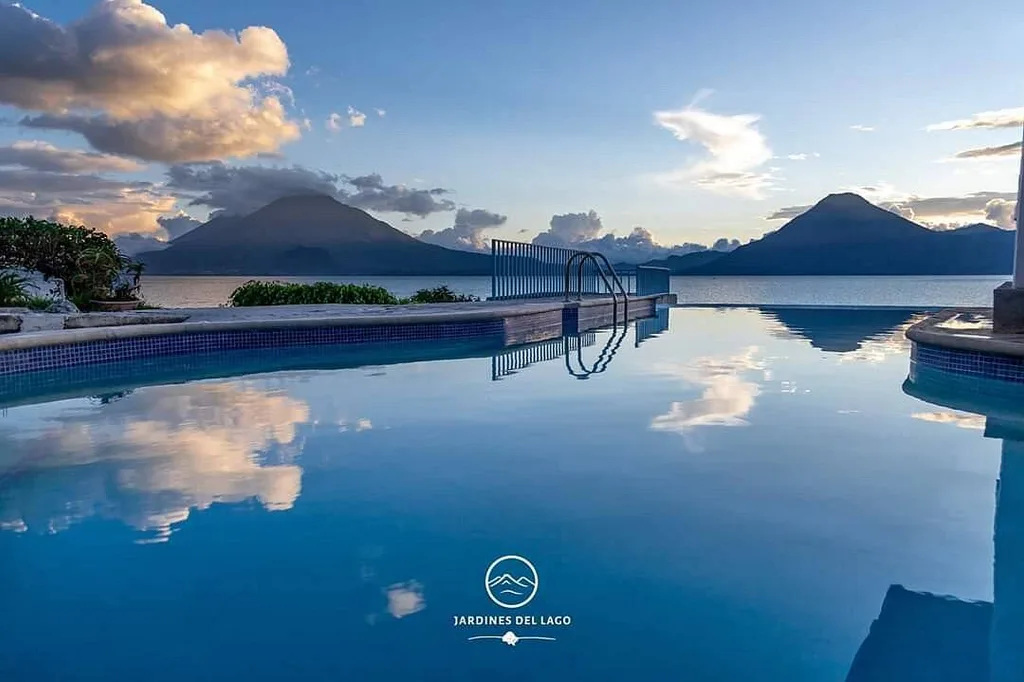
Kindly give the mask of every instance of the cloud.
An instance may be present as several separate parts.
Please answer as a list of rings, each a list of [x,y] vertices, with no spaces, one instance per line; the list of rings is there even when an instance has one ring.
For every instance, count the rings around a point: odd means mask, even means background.
[[[279,198],[299,194],[318,193],[327,195],[352,206],[372,211],[398,213],[410,216],[424,217],[433,213],[456,210],[454,202],[442,197],[451,191],[443,188],[413,189],[403,185],[387,185],[379,174],[354,177],[342,176],[299,166],[283,167],[251,165],[234,167],[216,161],[215,163],[170,166],[167,173],[169,189],[176,190],[190,199],[190,205],[209,207],[214,215],[225,214],[239,215],[250,213]]]
[[[237,119],[226,113],[222,116],[210,116],[208,111],[193,115],[170,116],[163,114],[154,114],[142,120],[118,120],[102,115],[48,114],[22,118],[21,125],[31,128],[79,132],[95,149],[140,159],[168,163],[200,162],[235,157],[246,157],[275,152],[283,143],[300,137],[300,124],[288,121],[281,103],[274,98],[266,98],[259,109]]]
[[[387,113],[385,109],[380,108],[376,108],[375,111],[378,117],[385,117]]]
[[[326,129],[332,132],[339,132],[344,126],[344,119],[342,115],[333,111],[328,117],[325,125]]]
[[[68,173],[123,172],[138,171],[143,167],[135,161],[105,154],[74,149],[61,149],[42,141],[17,141],[10,145],[0,147],[0,166],[21,166],[28,169],[40,171]]]
[[[704,189],[723,194],[756,199],[763,198],[765,191],[773,187],[776,179],[770,169],[766,171],[757,170],[773,156],[763,135],[756,127],[759,115],[721,115],[708,112],[692,106],[680,110],[655,112],[654,116],[657,124],[673,133],[677,140],[696,142],[705,148],[708,155],[684,168],[661,176],[660,180],[667,184],[690,183]]]
[[[541,245],[582,250],[598,251],[614,262],[637,263],[700,251],[709,250],[708,246],[697,243],[688,243],[672,245],[663,245],[656,242],[651,232],[641,226],[634,227],[628,235],[619,237],[611,233],[598,236],[604,228],[600,217],[593,209],[587,212],[552,215],[549,225],[549,229],[536,235],[531,242]],[[739,247],[739,241],[720,238],[711,248],[722,251],[728,251]]]
[[[974,129],[1018,128],[1024,126],[1024,107],[981,112],[969,118],[947,121],[927,126],[925,130],[932,131],[966,130]]]
[[[984,209],[985,219],[994,223],[1000,227],[1007,228],[1015,227],[1015,215],[1017,202],[1000,198],[996,198],[987,202]]]
[[[157,219],[158,224],[162,227],[170,241],[198,227],[202,222],[183,212],[179,212],[173,216],[162,216]]]
[[[161,250],[167,247],[170,244],[165,240],[151,234],[145,234],[134,232],[130,232],[116,237],[114,241],[120,251],[129,256],[134,256],[140,253]]]
[[[393,584],[386,589],[388,613],[395,618],[399,619],[419,612],[426,608],[422,585],[413,580],[402,583]]]
[[[791,154],[786,156],[785,158],[792,161],[803,161],[808,159],[809,155],[805,153],[799,153],[797,154]]]
[[[173,209],[175,198],[151,183],[138,181],[125,181],[107,178],[92,174],[54,173],[35,170],[0,168],[0,214],[23,216],[31,215],[72,224],[83,224],[111,234],[134,232],[154,232],[160,229],[157,218]]]
[[[741,244],[737,239],[718,238],[710,248],[715,251],[723,252],[727,252],[740,248]]]
[[[366,114],[357,110],[350,105],[347,109],[347,113],[350,125],[353,127],[364,127],[366,119]]]
[[[763,361],[757,360],[758,348],[752,346],[733,356],[699,358],[690,365],[655,365],[652,370],[660,374],[678,377],[689,383],[704,387],[700,397],[686,401],[673,402],[668,412],[652,418],[650,429],[686,434],[699,427],[714,426],[747,426],[745,418],[753,407],[760,392],[759,384],[743,377],[746,373],[759,372],[764,376],[767,372]]]
[[[89,406],[61,401],[44,406],[39,430],[0,430],[0,474],[16,470],[20,475],[8,481],[4,496],[0,497],[0,525],[21,530],[56,532],[92,515],[113,518],[148,534],[149,541],[167,541],[173,530],[195,511],[209,508],[212,504],[256,499],[267,511],[289,510],[300,495],[302,470],[294,462],[302,448],[297,429],[309,420],[308,406],[299,400],[241,383],[218,383],[144,388],[115,400],[98,401]]]
[[[597,237],[603,228],[601,217],[592,209],[588,212],[582,213],[555,214],[550,220],[548,231],[539,235],[534,239],[534,243],[554,245],[575,244],[591,240]]]
[[[909,219],[927,225],[944,224],[957,225],[988,220],[1001,227],[1012,228],[1016,193],[984,191],[961,196],[929,197],[901,194],[890,186],[885,184],[877,186],[852,187],[847,189],[859,194],[880,207]],[[810,209],[812,205],[798,205],[780,208],[767,216],[766,220],[790,220]]]
[[[1022,142],[1018,141],[1013,143],[1002,145],[977,148],[966,150],[955,154],[954,159],[970,159],[994,157],[1011,157],[1015,158],[1021,156]]]
[[[484,237],[484,231],[506,224],[507,216],[481,209],[469,210],[461,207],[456,213],[453,226],[439,231],[426,230],[417,235],[418,239],[450,248],[474,251],[488,251],[490,247],[489,240]]]
[[[109,0],[99,3],[82,18],[63,27],[18,5],[0,5],[0,103],[43,114],[22,119],[23,126],[79,132],[98,150],[150,160],[169,162],[201,161],[276,152],[284,144],[299,137],[301,127],[286,115],[281,97],[288,101],[291,92],[272,79],[286,74],[289,64],[286,46],[271,28],[249,27],[236,34],[214,30],[196,33],[184,24],[169,26],[161,12],[139,0]]]
[[[876,129],[874,127],[860,124],[850,125],[850,130],[861,132],[875,132]]]
[[[286,196],[315,192],[341,198],[338,185],[341,180],[340,176],[301,167],[230,166],[218,162],[201,165],[178,165],[170,167],[167,172],[167,187],[178,191],[191,199],[190,205],[209,207],[214,215],[222,214],[240,215],[250,213],[275,200]]]
[[[402,185],[385,185],[379,173],[362,176],[345,178],[345,182],[357,190],[353,193],[346,193],[344,201],[350,205],[367,210],[398,213],[422,218],[434,213],[452,211],[456,209],[453,201],[439,197],[452,193],[444,188],[415,189]]]
[[[984,430],[986,418],[980,415],[948,411],[935,411],[937,412],[917,413],[913,414],[912,417],[919,420],[935,423],[944,424],[950,424],[960,428],[976,430]]]

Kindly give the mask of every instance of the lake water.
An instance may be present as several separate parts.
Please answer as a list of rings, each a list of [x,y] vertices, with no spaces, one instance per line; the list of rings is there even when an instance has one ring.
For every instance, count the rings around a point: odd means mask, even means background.
[[[910,276],[906,277],[673,277],[670,286],[681,304],[756,305],[899,306],[922,307],[964,306],[990,306],[993,289],[1008,278],[1003,276],[935,277]],[[447,285],[456,291],[485,298],[490,295],[491,286],[489,277],[195,277],[148,276],[143,279],[143,293],[149,303],[163,307],[215,307],[226,303],[234,289],[250,279],[283,280],[297,282],[327,281],[365,283],[382,286],[400,296],[408,296],[423,288]]]
[[[1013,662],[1024,610],[1016,585],[1024,541],[1012,532],[1024,518],[999,440],[985,431],[985,418],[924,403],[901,390],[908,371],[906,325],[921,317],[910,309],[674,308],[620,344],[609,330],[582,337],[581,357],[557,357],[563,340],[483,356],[397,364],[393,349],[362,358],[365,366],[335,369],[331,348],[318,368],[254,370],[240,354],[221,356],[218,379],[185,363],[183,374],[34,404],[6,395],[0,413],[0,681],[188,681],[519,680],[874,682],[881,680],[1020,681],[1020,676],[987,677],[988,660]],[[485,589],[492,584],[534,598],[521,608],[503,608]],[[965,603],[933,595],[996,602],[998,619]],[[510,625],[466,624],[459,616],[510,617]],[[601,356],[612,360],[585,382],[573,377]],[[510,553],[530,560],[533,571],[514,560],[489,566]]]

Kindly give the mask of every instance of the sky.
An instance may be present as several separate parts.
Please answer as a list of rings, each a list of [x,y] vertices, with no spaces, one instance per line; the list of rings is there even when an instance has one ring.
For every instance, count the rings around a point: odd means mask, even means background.
[[[993,0],[981,6],[957,1],[863,0],[859,2],[607,0],[513,1],[424,3],[419,0],[279,1],[109,0],[102,3],[32,0],[16,6],[0,0],[0,213],[27,214],[88,224],[116,236],[139,232],[143,239],[170,239],[218,212],[244,213],[285,194],[311,190],[328,192],[414,235],[450,246],[482,249],[491,237],[572,245],[603,239],[607,248],[658,256],[679,245],[734,246],[765,234],[831,192],[854,191],[895,212],[936,227],[984,221],[1012,228],[1024,114],[1021,51],[1013,36],[1024,36],[1024,9],[1014,0]]]

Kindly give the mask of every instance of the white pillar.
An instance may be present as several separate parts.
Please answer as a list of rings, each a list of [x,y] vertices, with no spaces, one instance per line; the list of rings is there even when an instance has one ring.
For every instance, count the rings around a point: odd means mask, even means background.
[[[1021,166],[1016,207],[1016,242],[1013,281],[1014,288],[1024,289],[1024,142],[1022,142],[1021,159]]]

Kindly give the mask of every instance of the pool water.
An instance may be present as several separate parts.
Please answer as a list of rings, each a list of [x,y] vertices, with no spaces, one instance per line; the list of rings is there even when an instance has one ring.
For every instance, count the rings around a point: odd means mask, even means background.
[[[904,327],[917,318],[911,310],[675,309],[664,332],[629,336],[602,371],[574,379],[557,351],[327,370],[287,371],[141,387],[102,395],[9,407],[0,417],[0,680],[253,680],[844,680],[891,586],[988,602],[993,600],[993,527],[1001,441],[983,437],[984,417],[923,403],[900,389],[909,372]],[[537,574],[510,588],[533,596],[522,608],[503,608],[488,593],[488,567],[506,554],[526,558]],[[593,366],[612,332],[585,337],[580,355]],[[497,569],[518,581],[516,559]]]

